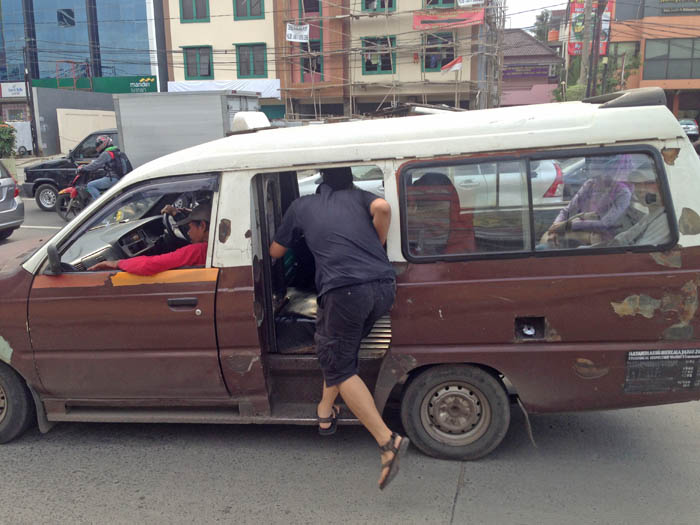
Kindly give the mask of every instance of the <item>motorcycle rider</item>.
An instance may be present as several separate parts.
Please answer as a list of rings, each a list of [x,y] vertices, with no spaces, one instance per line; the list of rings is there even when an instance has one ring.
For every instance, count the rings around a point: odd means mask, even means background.
[[[124,155],[117,147],[113,146],[113,141],[109,136],[101,135],[96,138],[95,146],[97,151],[100,155],[88,165],[83,165],[78,168],[78,172],[83,172],[92,173],[104,168],[106,175],[87,184],[87,191],[93,199],[99,198],[101,192],[107,190],[117,182],[121,176],[125,174],[122,169],[120,156]]]

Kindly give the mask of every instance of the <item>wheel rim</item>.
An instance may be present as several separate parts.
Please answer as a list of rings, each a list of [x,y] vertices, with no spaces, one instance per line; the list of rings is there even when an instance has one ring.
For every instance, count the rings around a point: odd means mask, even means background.
[[[491,408],[487,398],[480,390],[473,385],[462,381],[450,381],[441,384],[430,390],[421,403],[421,420],[424,428],[431,437],[442,443],[452,446],[464,446],[474,442],[484,435],[490,425],[491,417]]]
[[[54,207],[56,203],[56,195],[53,191],[49,190],[43,190],[40,195],[39,199],[42,204],[47,207]]]
[[[7,403],[6,398],[5,390],[3,388],[1,384],[0,386],[0,422],[1,424],[4,419],[7,411],[6,408]]]

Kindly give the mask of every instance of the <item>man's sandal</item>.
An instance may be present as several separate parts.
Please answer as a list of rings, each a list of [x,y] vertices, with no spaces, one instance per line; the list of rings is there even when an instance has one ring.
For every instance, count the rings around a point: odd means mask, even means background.
[[[399,464],[401,457],[405,454],[408,449],[410,442],[409,438],[404,436],[400,436],[396,433],[392,432],[390,440],[386,444],[379,446],[380,450],[383,452],[393,452],[394,454],[393,458],[386,462],[382,463],[381,467],[381,471],[388,467],[389,470],[386,476],[379,486],[380,490],[385,489],[399,472]],[[394,444],[397,438],[400,438],[398,449]]]
[[[327,417],[316,417],[319,424],[318,430],[320,435],[325,436],[329,436],[335,434],[337,427],[337,418],[340,413],[340,409],[336,404],[332,408],[332,412],[331,416]],[[322,423],[330,423],[330,426],[327,428],[323,428],[319,425]]]

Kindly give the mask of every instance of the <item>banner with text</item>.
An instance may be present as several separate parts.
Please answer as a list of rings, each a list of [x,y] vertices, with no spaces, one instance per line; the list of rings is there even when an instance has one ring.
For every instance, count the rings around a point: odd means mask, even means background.
[[[585,2],[572,2],[571,7],[571,15],[570,36],[568,46],[568,55],[581,55],[583,47],[585,20]],[[607,55],[610,35],[610,28],[611,14],[614,9],[614,0],[609,0],[603,15],[600,33],[600,46],[599,51],[600,55]],[[594,23],[598,2],[594,1],[593,4],[591,18],[591,26]],[[591,37],[594,31],[591,28]]]
[[[425,14],[420,12],[414,13],[413,22],[413,30],[428,30],[465,27],[484,24],[484,9],[475,11],[456,11],[442,12],[438,14]]]

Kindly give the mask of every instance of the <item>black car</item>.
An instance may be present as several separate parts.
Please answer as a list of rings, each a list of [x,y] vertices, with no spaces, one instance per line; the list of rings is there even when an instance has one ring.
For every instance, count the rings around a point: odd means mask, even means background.
[[[119,145],[117,129],[106,129],[93,132],[85,138],[65,157],[38,163],[24,169],[25,181],[22,187],[23,195],[35,198],[38,205],[42,210],[53,211],[57,199],[58,191],[70,185],[76,173],[76,169],[79,165],[88,163],[97,158],[98,154],[95,147],[96,138],[101,135],[111,136],[115,146]]]

